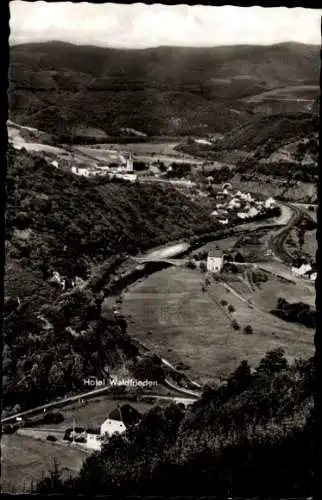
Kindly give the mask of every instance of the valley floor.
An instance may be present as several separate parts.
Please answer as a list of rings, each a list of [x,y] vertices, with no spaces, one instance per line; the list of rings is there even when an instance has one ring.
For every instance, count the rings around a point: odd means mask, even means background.
[[[268,282],[259,296],[240,280],[212,281],[206,292],[202,291],[204,277],[199,270],[193,270],[177,267],[173,267],[153,274],[145,280],[130,287],[123,299],[122,311],[129,321],[129,332],[153,350],[159,353],[175,364],[181,362],[190,367],[187,373],[193,379],[202,384],[217,381],[231,373],[242,359],[247,359],[252,364],[256,364],[268,350],[281,345],[290,359],[300,356],[308,357],[314,353],[313,331],[297,324],[285,322],[269,313],[270,309],[276,305],[276,278]],[[288,284],[286,297],[299,301],[297,285]],[[255,332],[250,336],[243,333],[243,328],[250,324]],[[235,318],[241,329],[237,332],[231,325]],[[229,303],[236,309],[232,314],[227,311]],[[307,294],[314,296],[314,286]],[[222,300],[227,301],[227,306],[220,305]],[[248,303],[249,298],[253,307]]]

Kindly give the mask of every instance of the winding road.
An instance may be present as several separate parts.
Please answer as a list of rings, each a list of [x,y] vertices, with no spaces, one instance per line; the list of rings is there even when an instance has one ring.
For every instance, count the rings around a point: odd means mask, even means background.
[[[286,225],[281,228],[277,230],[273,231],[270,239],[268,245],[269,248],[278,259],[279,260],[289,265],[292,264],[293,259],[289,252],[285,248],[284,244],[292,228],[296,226],[303,217],[304,215],[302,211],[298,208],[292,205],[288,204],[286,205],[293,211],[293,215]]]

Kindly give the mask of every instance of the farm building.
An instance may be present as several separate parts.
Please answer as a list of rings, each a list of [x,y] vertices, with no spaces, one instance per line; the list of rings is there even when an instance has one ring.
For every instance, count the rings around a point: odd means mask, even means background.
[[[141,419],[141,415],[140,412],[130,405],[126,404],[116,408],[109,414],[109,418],[122,421],[124,423],[126,427],[137,424]]]
[[[95,434],[88,432],[86,436],[86,447],[95,451],[100,451],[101,449],[101,436],[97,434]]]
[[[223,269],[224,260],[223,257],[222,252],[218,250],[214,250],[209,252],[207,259],[207,269],[209,272],[218,273]]]
[[[271,198],[266,199],[264,203],[266,209],[267,208],[271,208],[275,206],[276,204],[276,200],[275,202],[274,198],[270,197]]]
[[[312,271],[312,268],[310,264],[306,264],[304,263],[299,267],[293,266],[292,269],[292,274],[295,276],[303,276],[307,274],[311,271]]]
[[[111,437],[112,435],[117,433],[120,434],[124,433],[126,430],[124,423],[118,420],[115,420],[108,418],[101,425],[100,430],[100,434],[102,437],[108,435],[108,437]]]
[[[121,434],[125,432],[128,426],[137,424],[140,420],[141,416],[139,412],[134,408],[130,405],[126,404],[121,407],[119,406],[110,413],[108,418],[102,424],[100,428],[100,433],[102,437],[108,435],[109,437],[116,433]]]

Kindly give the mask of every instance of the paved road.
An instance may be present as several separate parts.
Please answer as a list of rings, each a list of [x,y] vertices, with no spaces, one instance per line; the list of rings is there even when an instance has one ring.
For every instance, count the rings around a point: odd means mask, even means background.
[[[273,231],[272,235],[268,243],[268,247],[272,250],[273,254],[281,261],[291,266],[293,259],[290,253],[286,249],[284,244],[290,232],[294,226],[296,226],[303,216],[303,212],[301,212],[298,208],[291,205],[287,205],[293,210],[293,214],[291,218],[287,224],[281,228],[277,230]]]

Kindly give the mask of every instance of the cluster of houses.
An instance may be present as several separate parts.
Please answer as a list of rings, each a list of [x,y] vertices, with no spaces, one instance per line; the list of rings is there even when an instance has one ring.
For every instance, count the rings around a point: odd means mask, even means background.
[[[276,206],[276,202],[271,196],[264,201],[256,200],[250,193],[246,193],[239,191],[233,193],[231,183],[224,183],[222,190],[217,193],[216,198],[217,201],[216,208],[212,213],[212,215],[216,216],[219,222],[224,225],[227,225],[231,219],[250,220],[259,215],[265,214],[269,210]]]
[[[64,440],[74,443],[78,443],[82,445],[86,448],[95,451],[99,451],[104,443],[115,434],[123,434],[129,426],[136,425],[140,422],[141,418],[140,412],[130,405],[126,404],[121,406],[118,405],[109,415],[107,419],[101,424],[99,428],[91,428],[85,429],[81,427],[76,427],[74,424],[73,428],[67,429],[65,432]]]
[[[53,284],[60,288],[63,292],[71,288],[80,287],[84,283],[83,279],[77,276],[72,279],[68,279],[65,277],[61,276],[59,272],[57,271],[53,271],[51,276],[49,277],[48,282],[49,283]]]
[[[117,178],[121,178],[133,182],[137,181],[137,176],[138,175],[134,174],[133,159],[131,153],[127,153],[121,154],[117,151],[109,151],[109,159],[103,162],[98,162],[88,167],[72,166],[71,172],[75,174],[88,177],[93,176],[107,176]]]
[[[308,279],[312,281],[316,281],[317,275],[316,265],[313,263],[308,262],[304,259],[299,259],[298,261],[294,262],[292,268],[292,272],[293,276]]]

